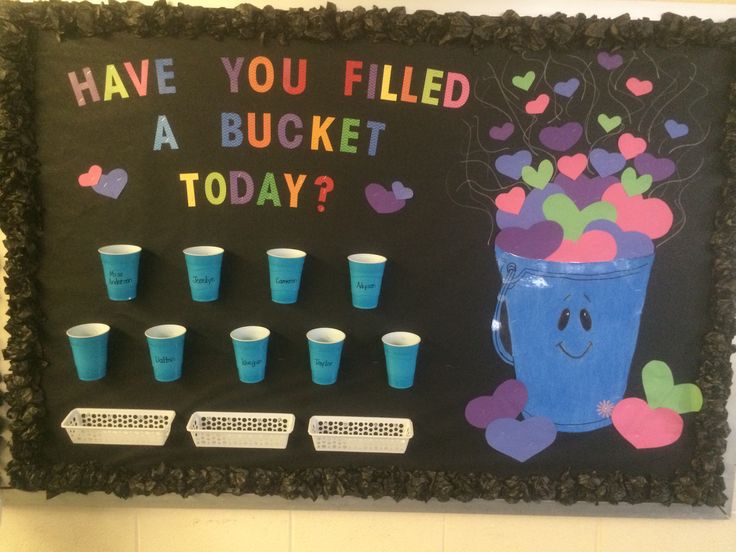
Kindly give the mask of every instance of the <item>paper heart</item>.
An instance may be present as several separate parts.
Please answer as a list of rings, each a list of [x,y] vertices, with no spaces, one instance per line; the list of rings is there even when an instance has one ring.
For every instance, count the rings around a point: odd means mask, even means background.
[[[602,177],[609,176],[619,172],[624,168],[626,161],[620,153],[616,152],[609,152],[600,148],[596,148],[591,151],[589,157],[590,163],[595,171]]]
[[[558,171],[573,180],[576,180],[583,172],[587,166],[588,160],[587,155],[580,153],[572,156],[563,156],[558,159],[557,163]]]
[[[531,164],[532,160],[532,154],[527,150],[521,150],[509,155],[503,155],[497,158],[495,162],[495,168],[502,174],[512,179],[517,180],[521,177],[522,168]]]
[[[128,180],[128,173],[123,169],[113,169],[110,173],[101,175],[98,183],[91,188],[98,194],[114,199],[118,198],[127,184]]]
[[[547,197],[557,193],[564,193],[563,188],[551,183],[546,186],[544,190],[534,189],[529,192],[519,213],[515,215],[510,213],[499,210],[496,214],[496,221],[500,229],[511,228],[522,228],[527,229],[536,224],[546,220],[543,213],[542,206]]]
[[[78,176],[78,182],[80,186],[85,187],[92,187],[96,185],[99,181],[101,177],[102,173],[102,168],[98,165],[91,165],[88,171]]]
[[[623,56],[616,54],[610,54],[607,52],[600,52],[597,57],[598,64],[602,67],[610,71],[615,69],[619,67],[623,64]]]
[[[535,169],[531,166],[522,167],[521,176],[524,182],[533,187],[540,189],[544,189],[551,179],[554,173],[554,167],[551,161],[544,159],[546,160],[541,161],[537,169]]]
[[[629,196],[633,196],[642,194],[648,190],[649,190],[652,184],[652,175],[646,174],[637,177],[636,170],[631,167],[627,167],[621,175],[621,183],[624,189]]]
[[[642,370],[642,380],[647,401],[650,408],[668,408],[680,414],[692,412],[697,412],[702,408],[703,400],[702,394],[697,385],[689,383],[675,385],[672,373],[668,365],[662,361],[655,360],[647,363]]]
[[[615,259],[617,255],[617,243],[614,237],[610,233],[599,230],[592,230],[583,233],[577,241],[567,240],[563,240],[558,249],[548,256],[545,260],[554,262],[575,263],[598,262],[606,262]]]
[[[520,212],[525,200],[526,196],[524,189],[519,186],[513,188],[508,192],[499,194],[495,200],[496,207],[502,211],[516,215]]]
[[[406,204],[405,200],[398,199],[392,191],[385,189],[381,184],[373,183],[366,186],[364,193],[367,200],[371,207],[379,214],[388,214],[397,212],[404,208]]]
[[[561,194],[555,194],[546,199],[543,205],[543,210],[547,219],[558,223],[563,229],[565,240],[577,241],[581,236],[586,226],[591,222],[597,220],[604,220],[617,221],[617,215],[616,208],[610,203],[604,201],[594,202],[580,211],[571,198]]]
[[[489,130],[489,134],[490,138],[500,141],[504,141],[508,139],[513,133],[515,128],[511,122],[507,122],[500,126],[494,126]]]
[[[500,384],[492,395],[477,397],[468,403],[465,410],[465,417],[468,422],[475,427],[485,429],[492,421],[502,418],[517,418],[526,404],[528,397],[526,386],[520,380],[510,379]]]
[[[643,153],[634,159],[634,165],[638,173],[651,175],[653,182],[659,182],[665,180],[675,173],[676,168],[675,164],[672,160],[665,158],[658,158],[648,153]]]
[[[570,78],[569,80],[556,83],[553,88],[553,91],[557,94],[569,98],[573,95],[580,85],[579,79],[575,78]]]
[[[570,122],[558,127],[554,126],[548,126],[541,130],[539,134],[539,140],[544,146],[550,149],[561,152],[567,151],[577,143],[583,134],[583,126],[576,122]]]
[[[675,411],[665,408],[651,409],[644,400],[636,398],[628,398],[620,401],[614,408],[611,417],[615,428],[623,437],[637,449],[657,448],[669,445],[677,441],[681,435],[684,425],[681,416]]]
[[[520,462],[524,462],[549,447],[556,439],[557,431],[552,421],[543,417],[533,417],[520,421],[509,418],[497,419],[490,423],[486,429],[485,436],[487,443],[495,450]]]
[[[600,201],[603,194],[611,185],[620,181],[617,176],[599,177],[601,176],[589,177],[585,174],[580,175],[576,180],[573,180],[559,172],[552,183],[558,185],[570,199],[572,199],[580,210],[595,202]]]
[[[512,77],[512,84],[516,87],[525,91],[529,90],[536,76],[535,72],[530,70],[523,76],[519,75]]]
[[[397,200],[407,200],[413,198],[414,194],[413,190],[404,185],[401,181],[396,181],[392,183],[392,191]]]
[[[648,256],[654,254],[654,245],[651,239],[643,233],[637,232],[625,232],[619,228],[617,224],[613,222],[605,220],[599,220],[591,223],[586,227],[585,232],[593,230],[602,230],[612,235],[616,242],[616,258],[623,259],[631,259]]]
[[[599,124],[603,129],[604,131],[608,133],[615,129],[622,124],[622,118],[617,115],[610,117],[604,113],[598,114],[597,120]]]
[[[532,115],[538,115],[544,113],[550,101],[550,97],[546,94],[541,94],[534,100],[530,101],[526,103],[525,108],[526,113]]]
[[[670,119],[665,122],[664,126],[671,139],[676,139],[685,136],[689,133],[689,128],[687,124],[683,123],[679,123],[673,119]]]
[[[618,140],[618,146],[621,153],[627,161],[643,153],[646,149],[647,143],[643,138],[639,138],[630,133],[623,133]]]
[[[628,90],[634,95],[638,97],[644,95],[649,94],[653,89],[653,82],[646,80],[640,80],[635,77],[630,77],[625,83]]]
[[[615,221],[620,228],[627,232],[640,232],[654,239],[661,237],[667,233],[672,226],[673,214],[668,205],[663,201],[657,198],[645,199],[641,196],[629,196],[622,185],[618,183],[611,186],[604,192],[602,199],[614,206],[617,214]]]
[[[543,221],[526,228],[518,228],[512,227],[502,230],[496,237],[495,246],[509,253],[530,259],[545,259],[560,247],[563,239],[563,229],[558,223],[551,221]]]

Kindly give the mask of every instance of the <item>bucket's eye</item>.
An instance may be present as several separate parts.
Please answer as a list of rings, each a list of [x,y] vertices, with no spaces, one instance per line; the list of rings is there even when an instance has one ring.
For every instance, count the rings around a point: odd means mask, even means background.
[[[579,314],[582,327],[586,331],[590,331],[592,326],[592,321],[591,317],[589,313],[586,309],[582,309]]]
[[[560,331],[564,330],[567,326],[571,315],[570,309],[566,308],[561,312],[558,322],[557,326]]]

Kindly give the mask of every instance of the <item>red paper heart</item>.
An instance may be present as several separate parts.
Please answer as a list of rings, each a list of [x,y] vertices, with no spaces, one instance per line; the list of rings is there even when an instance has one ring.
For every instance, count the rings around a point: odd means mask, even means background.
[[[614,427],[625,439],[638,449],[644,449],[664,447],[677,441],[683,432],[683,421],[681,416],[673,410],[666,408],[659,408],[651,409],[643,399],[629,398],[620,401],[614,408],[611,416]]]
[[[625,232],[640,232],[654,239],[664,236],[671,228],[673,221],[673,213],[665,202],[656,198],[644,199],[641,195],[629,196],[621,183],[612,184],[604,193],[601,200],[613,204],[616,208],[616,224]]]
[[[632,94],[636,96],[640,96],[648,94],[653,90],[653,82],[646,80],[640,80],[634,77],[630,77],[626,82],[626,87]]]
[[[639,138],[630,133],[623,133],[618,140],[618,146],[620,151],[624,158],[628,160],[638,156],[646,150],[647,143],[643,138]]]
[[[546,259],[547,261],[560,262],[580,263],[585,262],[605,262],[615,259],[617,252],[617,246],[615,238],[608,232],[597,230],[591,230],[583,234],[577,241],[567,240],[563,240],[559,248]]]
[[[528,114],[533,115],[538,115],[543,113],[546,109],[550,101],[550,97],[546,94],[541,94],[534,100],[530,101],[526,103],[525,109]]]
[[[558,171],[572,180],[576,180],[583,172],[587,166],[588,160],[587,156],[581,153],[571,156],[562,156],[557,160]]]
[[[97,185],[101,177],[102,173],[102,168],[98,165],[92,165],[86,173],[79,175],[78,180],[79,185],[83,187],[91,187]]]
[[[513,188],[508,192],[499,194],[496,198],[495,203],[498,209],[504,212],[516,215],[520,212],[526,198],[525,190],[519,186]]]

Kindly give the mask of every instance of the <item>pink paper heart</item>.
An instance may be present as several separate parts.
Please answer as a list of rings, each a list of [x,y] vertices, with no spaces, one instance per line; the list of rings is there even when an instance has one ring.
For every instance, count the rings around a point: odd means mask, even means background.
[[[538,115],[543,113],[546,109],[550,101],[550,97],[546,94],[541,94],[534,100],[530,101],[526,103],[525,110],[528,114],[533,115]]]
[[[632,94],[636,96],[640,96],[648,94],[653,91],[653,82],[646,80],[640,80],[635,77],[630,77],[626,82],[626,87]]]
[[[613,410],[611,417],[615,428],[622,436],[637,449],[644,449],[664,447],[677,441],[683,432],[683,421],[681,416],[673,410],[666,408],[659,408],[651,409],[644,400],[636,398],[628,398],[620,401]]]
[[[657,198],[646,199],[639,195],[629,196],[621,183],[616,183],[609,187],[602,196],[602,200],[613,204],[616,208],[616,224],[625,232],[640,232],[654,239],[664,236],[670,229],[673,222],[673,213],[665,202]]]
[[[508,192],[499,194],[494,201],[499,210],[516,215],[520,212],[526,198],[525,190],[519,186],[513,188]]]
[[[82,174],[78,176],[78,182],[80,186],[85,187],[91,187],[97,185],[101,177],[102,173],[102,168],[98,165],[92,165],[87,172]]]
[[[617,250],[617,246],[615,238],[609,233],[601,230],[592,230],[582,234],[580,238],[576,241],[568,240],[563,240],[560,246],[556,251],[546,258],[547,261],[572,263],[595,262],[605,262],[613,260],[616,256]]]
[[[558,171],[572,180],[576,180],[583,172],[587,166],[588,160],[587,156],[581,153],[571,156],[562,156],[557,160]]]
[[[631,159],[639,155],[645,151],[647,146],[647,142],[643,138],[639,138],[630,133],[624,133],[619,137],[618,142],[619,150],[625,159]]]

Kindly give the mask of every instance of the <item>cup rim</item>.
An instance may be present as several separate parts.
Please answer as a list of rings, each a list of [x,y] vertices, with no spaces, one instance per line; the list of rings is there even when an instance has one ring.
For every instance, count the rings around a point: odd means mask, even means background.
[[[387,257],[378,254],[368,253],[356,253],[350,255],[347,257],[349,261],[361,264],[381,264],[387,262]]]
[[[98,253],[105,255],[125,255],[139,253],[143,250],[140,246],[129,244],[111,244],[113,245],[108,245],[98,248]]]
[[[270,330],[266,327],[255,325],[251,325],[249,326],[242,326],[231,331],[230,334],[231,339],[241,342],[253,342],[260,341],[269,337],[270,335]],[[248,338],[246,337],[238,337],[238,332],[245,332],[250,331],[256,332],[257,336]]]
[[[186,333],[187,329],[183,326],[175,324],[161,324],[163,325],[158,325],[148,328],[144,333],[147,338],[152,339],[168,339],[180,337]],[[167,335],[156,335],[160,332],[165,332]]]
[[[340,343],[346,339],[346,334],[342,331],[338,329],[329,327],[318,327],[310,330],[305,334],[308,340],[315,343],[328,344]],[[324,334],[331,334],[335,336],[331,339],[320,339],[317,337]]]
[[[103,323],[85,323],[83,324],[76,325],[66,330],[66,336],[79,339],[98,337],[107,333],[110,331],[110,326]],[[79,334],[83,328],[94,330],[94,333],[83,335]]]
[[[421,341],[421,337],[415,333],[403,331],[394,331],[383,335],[381,339],[384,344],[396,347],[409,347],[418,345]],[[410,343],[396,343],[391,341],[396,338],[408,339]]]
[[[307,253],[301,250],[290,248],[273,248],[266,251],[268,256],[279,258],[301,258],[306,257]]]
[[[224,253],[224,248],[217,246],[208,246],[194,246],[186,248],[182,252],[186,255],[195,256],[210,256],[219,255]]]

